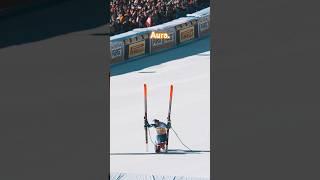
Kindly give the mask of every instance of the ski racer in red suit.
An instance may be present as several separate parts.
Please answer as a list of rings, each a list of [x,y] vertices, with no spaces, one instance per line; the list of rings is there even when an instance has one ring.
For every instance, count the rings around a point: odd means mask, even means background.
[[[167,124],[156,119],[154,119],[153,122],[154,122],[153,124],[149,124],[147,120],[145,126],[145,127],[149,127],[147,128],[154,127],[156,130],[157,135],[156,138],[155,150],[158,154],[162,148],[163,149],[166,151],[167,151],[166,144],[168,140],[167,129],[169,129],[171,128],[171,124],[169,121],[168,124]]]

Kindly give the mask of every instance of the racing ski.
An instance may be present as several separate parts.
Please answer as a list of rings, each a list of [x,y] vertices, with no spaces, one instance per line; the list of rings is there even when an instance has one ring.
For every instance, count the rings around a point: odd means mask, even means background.
[[[145,132],[145,136],[146,148],[147,150],[148,144],[148,139],[147,126],[146,128],[147,122],[147,86],[148,85],[144,84],[144,107],[145,111],[144,116]]]
[[[172,101],[173,89],[173,85],[171,85],[170,88],[170,92],[169,103],[169,107],[167,120],[167,124],[170,124],[171,126],[171,109]],[[166,150],[168,150],[169,133],[169,127],[167,130],[167,139],[166,146]]]

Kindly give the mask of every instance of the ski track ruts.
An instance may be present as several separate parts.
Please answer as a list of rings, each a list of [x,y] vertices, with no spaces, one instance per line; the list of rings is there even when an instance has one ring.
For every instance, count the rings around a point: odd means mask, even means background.
[[[192,177],[184,176],[175,176],[157,175],[150,175],[146,174],[144,175],[140,174],[122,173],[111,173],[110,178],[110,180],[209,180],[209,178],[201,177]]]

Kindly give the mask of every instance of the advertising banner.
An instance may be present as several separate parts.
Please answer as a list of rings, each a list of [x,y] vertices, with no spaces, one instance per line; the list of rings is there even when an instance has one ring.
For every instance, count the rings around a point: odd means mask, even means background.
[[[123,42],[112,42],[111,45],[111,51],[112,59],[116,58],[124,56],[123,55]]]
[[[194,26],[193,26],[191,27],[190,27],[183,29],[180,30],[180,43],[193,39],[195,35],[194,32]]]
[[[207,35],[209,32],[210,25],[209,23],[210,21],[209,16],[204,17],[200,18],[198,22],[199,36],[201,37]]]
[[[110,47],[111,59],[112,59],[111,63],[116,63],[124,60],[124,43],[121,41],[117,41],[115,42],[111,42]]]
[[[144,40],[142,41],[137,42],[133,44],[130,44],[129,46],[129,50],[128,57],[130,58],[141,55],[145,54],[145,42]]]
[[[209,29],[209,22],[208,21],[204,21],[199,23],[199,28],[200,32],[201,32],[205,31]]]
[[[170,38],[168,39],[151,39],[151,41],[152,47],[161,46],[166,44],[171,43],[175,41],[175,31],[173,30],[168,31],[166,32]]]

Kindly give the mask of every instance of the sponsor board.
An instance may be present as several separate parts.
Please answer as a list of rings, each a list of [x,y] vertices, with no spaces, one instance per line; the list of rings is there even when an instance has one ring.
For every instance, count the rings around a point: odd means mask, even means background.
[[[145,41],[139,41],[141,42],[137,42],[133,44],[129,45],[129,58],[145,54]]]
[[[170,37],[168,33],[164,32],[152,32],[150,36],[150,39],[170,39]]]
[[[120,47],[115,49],[112,49],[111,55],[112,53],[112,59],[119,57],[123,56],[122,55],[122,48]]]
[[[152,40],[152,44],[153,48],[155,46],[160,46],[164,44],[163,40],[161,39],[152,39],[151,42]]]
[[[190,40],[194,38],[194,26],[193,26],[191,27],[190,27],[180,30],[180,43],[182,43],[182,42]]]
[[[111,53],[112,59],[119,58],[117,57],[122,57],[123,55],[123,43],[121,42],[113,42],[115,43],[111,43]]]
[[[207,31],[209,28],[209,22],[208,21],[204,21],[200,23],[199,24],[199,28],[200,32]]]
[[[151,39],[151,43],[153,47],[158,46],[159,46],[169,43],[173,42],[175,38],[175,32],[173,31],[174,32],[169,32],[167,33],[169,37],[168,39]]]

